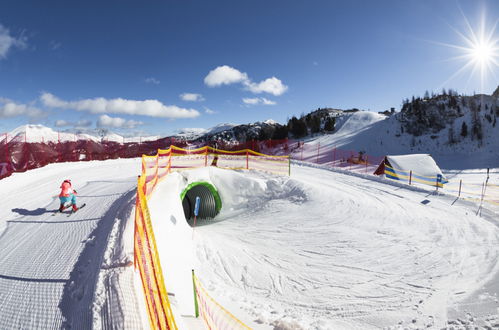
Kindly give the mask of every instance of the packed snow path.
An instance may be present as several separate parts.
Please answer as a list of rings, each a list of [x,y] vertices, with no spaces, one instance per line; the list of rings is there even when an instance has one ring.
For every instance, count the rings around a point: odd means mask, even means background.
[[[498,221],[491,216],[475,216],[476,205],[459,201],[452,197],[437,195],[408,187],[401,187],[315,168],[292,166],[291,178],[276,177],[260,173],[223,173],[211,170],[210,177],[221,192],[224,205],[222,212],[212,224],[198,227],[195,234],[198,275],[223,306],[231,306],[234,313],[245,317],[252,327],[288,329],[335,329],[399,327],[407,328],[442,328],[459,318],[466,323],[470,317],[479,317],[482,325],[487,325],[487,317],[494,324],[498,321],[497,298],[499,243]],[[478,296],[475,291],[485,286],[491,290]],[[469,301],[474,301],[474,311],[469,311]]]
[[[137,307],[137,298],[134,290],[131,248],[132,242],[128,220],[134,205],[137,174],[140,168],[139,160],[121,160],[115,161],[54,164],[24,173],[19,173],[0,181],[0,200],[2,206],[0,210],[0,329],[91,328],[100,324],[117,327],[141,328],[141,322]],[[67,178],[72,178],[73,186],[78,192],[78,204],[87,203],[86,207],[71,215],[55,213],[59,205],[58,195],[60,183]],[[125,234],[129,236],[128,243],[121,238]]]

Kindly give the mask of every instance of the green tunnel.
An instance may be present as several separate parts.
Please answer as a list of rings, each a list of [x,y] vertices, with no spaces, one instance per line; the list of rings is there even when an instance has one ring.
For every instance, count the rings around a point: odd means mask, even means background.
[[[194,212],[196,197],[200,197],[200,202],[199,213],[197,219],[198,223],[201,223],[213,218],[219,213],[222,207],[222,204],[220,196],[215,186],[207,182],[202,181],[198,182],[194,182],[188,185],[182,192],[180,196],[181,199],[185,217],[188,223],[193,226]]]

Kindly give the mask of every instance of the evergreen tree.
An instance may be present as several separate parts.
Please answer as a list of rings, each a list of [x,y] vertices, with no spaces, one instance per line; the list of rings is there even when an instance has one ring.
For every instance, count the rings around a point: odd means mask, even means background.
[[[288,129],[291,134],[295,137],[302,137],[307,135],[307,126],[305,122],[305,118],[297,119],[294,115],[288,124]]]
[[[271,138],[274,140],[280,140],[284,139],[288,137],[288,127],[284,125],[277,125],[273,133]]]
[[[461,133],[460,133],[462,137],[466,137],[468,133],[468,128],[466,122],[463,122],[462,126],[461,127]]]
[[[310,126],[311,133],[316,133],[320,132],[321,122],[320,117],[316,115],[311,117],[309,128]]]
[[[456,142],[454,134],[454,128],[452,124],[449,128],[448,135],[448,143],[450,144],[454,144]]]
[[[335,127],[335,117],[327,117],[325,121],[324,130],[329,132],[334,131]]]

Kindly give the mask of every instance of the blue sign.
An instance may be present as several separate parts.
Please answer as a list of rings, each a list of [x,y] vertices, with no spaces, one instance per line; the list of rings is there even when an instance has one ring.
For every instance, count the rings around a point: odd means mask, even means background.
[[[437,183],[442,183],[442,180],[443,178],[441,174],[437,174]]]
[[[200,202],[200,198],[198,195],[196,198],[195,204],[194,215],[197,217],[199,213]]]

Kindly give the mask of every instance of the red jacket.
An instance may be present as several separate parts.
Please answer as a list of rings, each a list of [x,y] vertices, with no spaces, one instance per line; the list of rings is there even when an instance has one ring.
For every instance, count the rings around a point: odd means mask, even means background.
[[[68,181],[64,181],[61,185],[61,191],[59,195],[59,197],[68,197],[73,193],[75,193],[72,188],[71,184],[72,183]]]

